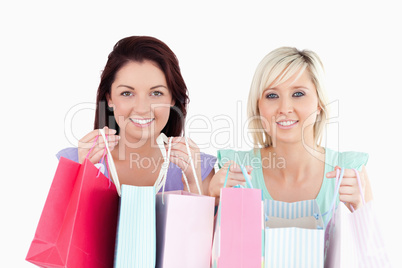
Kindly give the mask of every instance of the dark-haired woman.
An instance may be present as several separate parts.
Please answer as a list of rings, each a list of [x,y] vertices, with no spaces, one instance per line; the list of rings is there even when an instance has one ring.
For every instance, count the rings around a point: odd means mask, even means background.
[[[196,177],[203,193],[207,193],[210,180],[214,174],[215,157],[202,153],[194,142],[188,139],[188,143],[197,174],[194,176],[190,163],[183,134],[184,123],[187,112],[188,97],[186,85],[182,77],[177,59],[175,55],[166,44],[156,38],[144,36],[131,36],[118,41],[109,55],[106,65],[102,73],[97,95],[94,129],[80,140],[77,148],[67,148],[57,153],[58,159],[62,156],[81,163],[88,157],[92,163],[98,163],[103,155],[105,144],[99,133],[99,129],[104,128],[109,141],[109,145],[117,170],[120,184],[143,186],[153,186],[163,163],[163,157],[155,139],[162,133],[169,137],[173,137],[171,150],[170,161],[165,190],[184,190],[198,193]],[[182,178],[182,169],[188,180],[188,190]],[[90,151],[93,144],[97,145]]]

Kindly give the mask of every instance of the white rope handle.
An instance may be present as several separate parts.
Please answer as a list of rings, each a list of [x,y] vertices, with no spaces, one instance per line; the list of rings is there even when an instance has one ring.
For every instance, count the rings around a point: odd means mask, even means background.
[[[187,151],[189,157],[189,161],[193,172],[197,187],[198,191],[200,195],[202,194],[198,180],[197,174],[195,169],[194,162],[192,158],[190,149],[188,144],[188,140],[186,136],[185,138],[185,142]],[[185,179],[188,190],[190,193],[190,189],[188,185],[188,181],[183,171],[183,176]]]
[[[112,178],[112,179],[115,185],[118,195],[121,196],[121,192],[120,185],[116,169],[109,147],[107,139],[105,134],[104,129],[100,129],[99,131],[102,136],[104,140],[106,149],[107,149],[107,162],[109,166],[109,170],[111,174],[108,175]]]
[[[167,173],[169,164],[170,152],[171,146],[166,135],[162,133],[163,134],[160,134],[156,140],[156,141],[161,152],[164,160],[160,172],[156,181],[155,182],[154,186],[156,189],[156,193],[160,192],[159,191],[163,186],[163,189],[166,182]],[[164,144],[166,143],[170,144],[169,145],[168,150],[168,154],[167,156]]]
[[[161,133],[158,137],[156,141],[159,147],[164,158],[164,162],[161,169],[158,177],[154,185],[156,188],[156,194],[163,186],[163,192],[164,192],[167,175],[170,159],[172,136],[168,139],[165,134]],[[198,190],[199,194],[202,195],[198,179],[197,174],[195,169],[194,162],[191,155],[191,151],[189,146],[187,137],[185,137],[185,142],[190,164],[192,169]],[[183,170],[182,171],[183,177],[187,188],[190,193],[190,190],[188,180]],[[164,144],[168,144],[168,152],[166,155],[166,150]]]

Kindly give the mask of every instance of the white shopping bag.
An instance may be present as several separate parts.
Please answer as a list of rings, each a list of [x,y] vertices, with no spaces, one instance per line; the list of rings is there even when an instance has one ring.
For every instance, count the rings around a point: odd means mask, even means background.
[[[362,198],[363,206],[352,213],[342,202],[336,208],[335,203],[336,198],[339,198],[339,189],[343,176],[343,168],[341,171],[337,170],[336,188],[332,208],[328,213],[332,213],[331,219],[327,225],[325,236],[325,268],[357,267],[362,268],[379,267],[383,268],[388,267],[392,267],[387,252],[373,207],[372,201],[365,203],[364,194],[360,186],[360,191]],[[355,171],[359,185],[361,185],[359,175],[356,169]]]

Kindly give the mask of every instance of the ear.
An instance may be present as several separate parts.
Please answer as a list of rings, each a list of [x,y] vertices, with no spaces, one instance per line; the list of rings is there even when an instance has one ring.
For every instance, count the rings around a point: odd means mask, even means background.
[[[317,115],[320,115],[322,110],[322,109],[319,105],[317,108]]]
[[[106,94],[106,98],[108,105],[108,107],[113,108],[114,106],[112,99],[111,99],[109,94]]]

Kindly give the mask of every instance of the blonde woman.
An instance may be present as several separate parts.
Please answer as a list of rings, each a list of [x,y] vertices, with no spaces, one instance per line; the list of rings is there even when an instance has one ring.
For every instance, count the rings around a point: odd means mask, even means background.
[[[322,212],[327,211],[333,198],[335,185],[336,166],[346,168],[340,191],[340,201],[345,202],[350,210],[357,209],[361,206],[361,198],[355,172],[351,169],[359,170],[366,201],[373,199],[367,173],[365,168],[368,158],[368,154],[357,152],[339,152],[320,146],[320,142],[328,116],[327,99],[323,83],[324,72],[322,63],[316,53],[306,50],[301,51],[290,47],[281,47],[266,55],[258,66],[253,79],[248,100],[248,115],[250,122],[250,129],[253,139],[255,148],[249,151],[218,150],[218,158],[220,169],[212,178],[209,188],[210,195],[218,198],[229,166],[229,177],[227,187],[244,183],[243,175],[238,165],[245,165],[251,177],[254,188],[262,189],[263,198],[287,202],[316,199]]]

